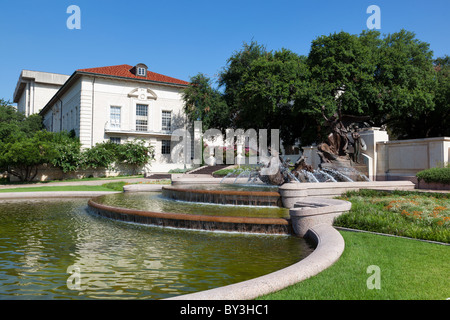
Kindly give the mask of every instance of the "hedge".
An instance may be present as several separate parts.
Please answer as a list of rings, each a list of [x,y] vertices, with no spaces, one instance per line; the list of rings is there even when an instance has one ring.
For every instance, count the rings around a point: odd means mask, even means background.
[[[437,183],[450,184],[450,168],[448,165],[447,167],[439,168],[432,168],[421,171],[416,174],[417,179],[420,181],[422,180],[428,183],[432,183],[433,182]]]

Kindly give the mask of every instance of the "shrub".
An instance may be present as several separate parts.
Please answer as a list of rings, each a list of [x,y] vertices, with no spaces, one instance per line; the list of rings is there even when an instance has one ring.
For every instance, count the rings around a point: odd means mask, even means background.
[[[38,131],[31,137],[24,137],[13,142],[9,142],[2,145],[2,151],[0,154],[0,167],[5,168],[11,174],[17,177],[22,181],[32,181],[38,173],[38,166],[42,164],[49,163],[57,156],[57,152],[51,141],[51,133],[44,131]]]
[[[81,166],[82,162],[81,144],[78,138],[76,138],[74,132],[68,133],[64,131],[58,133],[54,133],[53,140],[58,156],[52,160],[52,165],[61,169],[64,173],[76,171]]]
[[[145,145],[145,141],[135,139],[134,141],[130,141],[123,144],[117,144],[110,142],[106,142],[98,143],[93,147],[84,151],[82,155],[83,157],[83,168],[91,168],[95,169],[100,168],[113,169],[114,164],[123,163],[133,166],[135,169],[148,163],[149,161],[154,160],[154,148],[151,146],[149,147]]]
[[[116,151],[116,157],[119,162],[126,163],[135,166],[140,166],[144,165],[150,161],[154,159],[154,151],[153,147],[148,147],[145,145],[145,141],[141,140],[136,140],[136,139],[132,142],[129,141],[123,144],[116,145],[115,153]]]
[[[416,174],[416,176],[419,181],[423,180],[428,183],[433,182],[441,183],[446,184],[450,184],[450,168],[447,164],[447,167],[439,168],[432,168],[421,171]]]
[[[97,143],[96,145],[88,149],[83,152],[83,160],[82,166],[85,168],[94,168],[92,169],[103,168],[110,169],[115,161],[117,152],[117,144],[112,143],[108,141],[108,142]]]

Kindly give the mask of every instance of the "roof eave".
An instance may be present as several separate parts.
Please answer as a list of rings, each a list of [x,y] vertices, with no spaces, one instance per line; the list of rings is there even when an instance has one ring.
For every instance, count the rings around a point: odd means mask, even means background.
[[[100,77],[116,79],[131,81],[141,82],[158,84],[163,85],[178,87],[188,87],[189,84],[185,84],[168,82],[159,81],[146,79],[132,78],[119,76],[104,74],[90,72],[82,71],[75,71],[78,73],[82,75],[87,75]]]
[[[182,88],[188,87],[188,84],[180,84],[144,79],[138,79],[118,76],[103,74],[88,72],[84,71],[80,71],[76,70],[70,77],[42,109],[39,113],[41,116],[45,114],[50,106],[54,104],[57,99],[70,87],[70,84],[81,76],[85,75],[88,76],[100,77],[112,79],[117,79],[131,81],[139,82],[152,83],[156,84]]]
[[[79,78],[78,73],[76,70],[59,89],[55,94],[47,103],[42,109],[39,113],[40,116],[44,115],[51,105],[53,105],[58,98],[69,88],[73,81],[74,81]]]

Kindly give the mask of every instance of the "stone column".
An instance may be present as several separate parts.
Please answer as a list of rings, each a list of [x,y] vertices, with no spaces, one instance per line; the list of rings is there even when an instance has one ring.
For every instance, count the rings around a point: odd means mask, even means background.
[[[360,134],[361,137],[364,141],[366,145],[366,150],[362,151],[362,154],[368,156],[363,158],[367,161],[372,162],[370,165],[368,162],[369,174],[369,179],[376,180],[377,175],[384,175],[384,172],[377,172],[377,161],[379,160],[378,156],[377,143],[380,142],[384,142],[389,141],[389,137],[386,131],[376,127],[373,127],[366,130],[361,131]]]

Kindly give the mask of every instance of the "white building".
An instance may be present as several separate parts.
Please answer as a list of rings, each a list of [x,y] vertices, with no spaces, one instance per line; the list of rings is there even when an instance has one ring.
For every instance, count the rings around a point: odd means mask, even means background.
[[[27,116],[39,112],[55,94],[68,79],[70,77],[67,75],[35,71],[27,70],[23,70],[20,75],[19,79],[16,86],[13,98],[13,102],[17,103],[18,110]]]
[[[44,104],[34,103],[32,108],[27,109],[24,98],[17,98],[19,112],[24,110],[27,115],[38,111],[43,118],[44,125],[48,131],[56,132],[73,130],[80,139],[83,147],[88,148],[98,143],[110,140],[116,143],[120,143],[137,138],[143,139],[155,148],[156,161],[151,162],[150,170],[154,172],[165,172],[173,168],[179,168],[181,164],[171,163],[170,154],[170,146],[171,134],[176,128],[183,128],[186,124],[186,119],[183,108],[182,90],[187,87],[188,82],[149,71],[145,64],[132,65],[121,65],[77,70],[69,77],[47,98],[42,94],[37,100],[38,92],[34,91],[35,101],[47,100]],[[18,97],[27,95],[25,90],[21,93],[16,89]],[[53,85],[57,86],[58,81],[54,81]],[[22,85],[25,89],[29,87]]]

